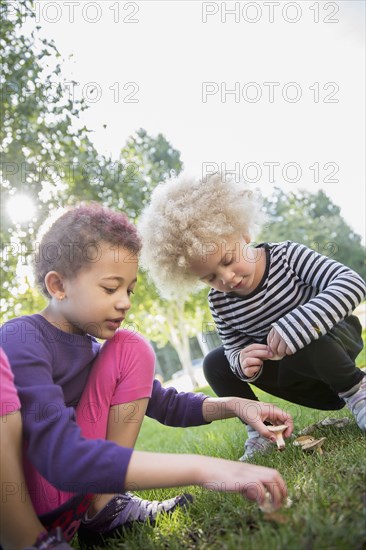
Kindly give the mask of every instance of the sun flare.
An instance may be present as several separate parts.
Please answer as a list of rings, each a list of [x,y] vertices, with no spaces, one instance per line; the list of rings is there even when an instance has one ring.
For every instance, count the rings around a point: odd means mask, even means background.
[[[35,205],[33,200],[29,196],[22,194],[16,194],[8,200],[7,205],[7,210],[12,222],[15,223],[23,223],[29,220],[34,216],[35,212]]]

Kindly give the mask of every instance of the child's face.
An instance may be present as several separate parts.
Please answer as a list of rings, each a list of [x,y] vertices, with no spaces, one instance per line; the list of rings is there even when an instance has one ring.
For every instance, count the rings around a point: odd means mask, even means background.
[[[265,250],[261,248],[257,249],[249,246],[250,238],[247,236],[236,236],[234,235],[219,244],[215,243],[204,243],[202,246],[202,254],[198,255],[192,259],[190,265],[192,273],[198,277],[201,281],[221,292],[230,292],[240,295],[246,295],[252,292],[258,285],[264,275],[266,263]]]
[[[105,243],[99,245],[96,260],[85,269],[80,271],[74,279],[64,279],[63,284],[66,298],[61,302],[57,302],[58,312],[65,319],[66,325],[71,325],[78,328],[81,333],[88,333],[99,338],[106,339],[112,338],[115,332],[119,328],[131,306],[130,296],[136,283],[138,265],[136,256],[126,249]]]

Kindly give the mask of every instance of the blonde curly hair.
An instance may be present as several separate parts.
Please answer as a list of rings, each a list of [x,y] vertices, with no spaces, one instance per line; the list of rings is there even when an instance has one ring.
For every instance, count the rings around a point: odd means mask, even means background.
[[[198,278],[190,272],[190,260],[194,257],[202,254],[203,246],[209,243],[221,243],[234,234],[249,234],[251,238],[264,220],[259,197],[245,183],[236,181],[224,174],[215,173],[202,180],[193,178],[184,173],[159,184],[152,192],[150,204],[143,210],[138,226],[143,243],[140,258],[142,268],[148,271],[151,278],[162,295],[167,298],[177,297],[201,288]]]

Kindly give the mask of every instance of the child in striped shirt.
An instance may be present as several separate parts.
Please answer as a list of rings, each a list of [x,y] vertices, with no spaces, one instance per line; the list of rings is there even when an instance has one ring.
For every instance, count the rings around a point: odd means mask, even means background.
[[[365,297],[365,283],[359,275],[349,268],[302,245],[290,241],[250,245],[252,235],[263,219],[259,200],[244,184],[227,179],[225,175],[215,174],[202,181],[182,175],[158,186],[153,192],[150,205],[145,209],[140,222],[143,245],[141,261],[164,296],[168,297],[189,292],[200,282],[211,286],[208,297],[210,309],[223,345],[205,356],[204,371],[207,380],[218,396],[233,395],[257,400],[253,386],[293,403],[321,410],[336,410],[348,405],[362,431],[366,431],[366,373],[355,366],[355,359],[363,347],[360,321],[351,313]],[[266,450],[271,444],[249,427],[242,461],[248,460],[255,452]]]

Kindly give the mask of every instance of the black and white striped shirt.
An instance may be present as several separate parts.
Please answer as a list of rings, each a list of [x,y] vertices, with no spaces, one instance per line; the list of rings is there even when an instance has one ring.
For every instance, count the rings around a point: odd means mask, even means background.
[[[239,356],[241,350],[252,343],[266,343],[267,335],[273,326],[294,353],[325,334],[337,323],[351,314],[365,296],[366,286],[362,278],[351,269],[303,245],[287,241],[280,243],[267,243],[258,245],[266,249],[266,269],[260,284],[251,294],[240,296],[211,289],[208,296],[209,305],[231,367],[239,378],[247,380],[240,367]],[[249,380],[253,381],[259,377],[260,372]]]

